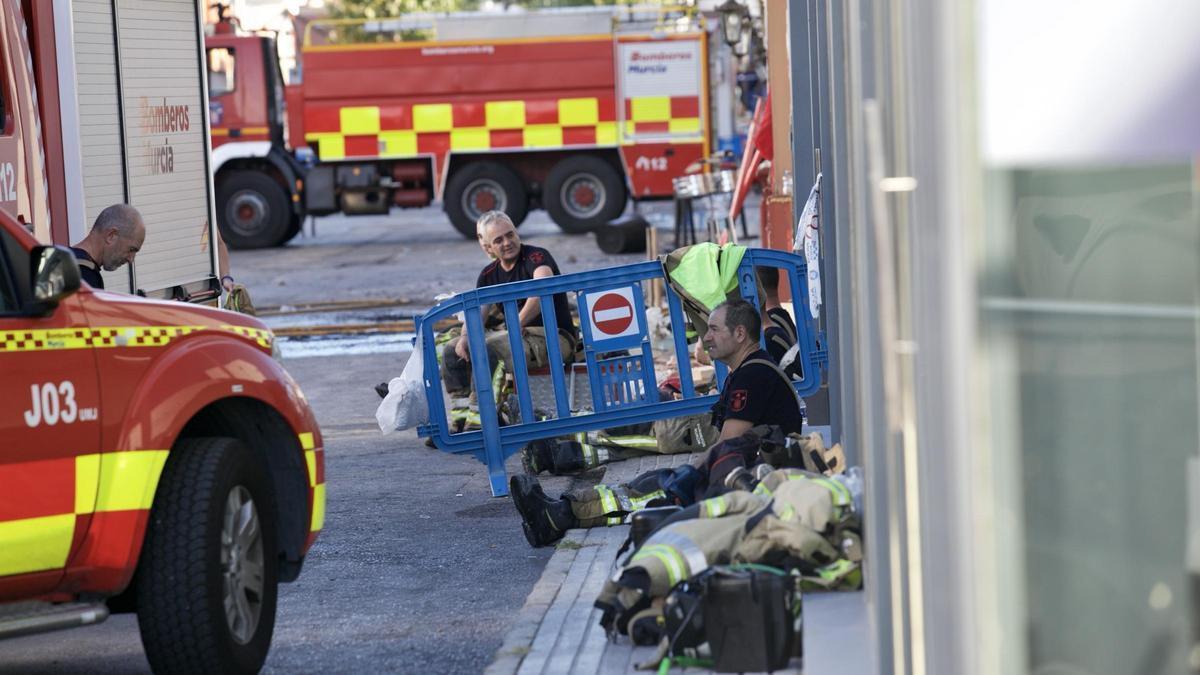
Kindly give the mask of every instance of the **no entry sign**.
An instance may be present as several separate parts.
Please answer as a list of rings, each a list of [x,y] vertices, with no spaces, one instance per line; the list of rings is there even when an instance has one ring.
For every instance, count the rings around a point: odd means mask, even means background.
[[[592,319],[599,333],[609,336],[617,336],[623,334],[631,325],[633,318],[632,302],[620,293],[609,293],[602,296],[592,305]]]
[[[640,328],[633,287],[626,287],[587,295],[587,310],[595,341],[606,340],[640,334]]]

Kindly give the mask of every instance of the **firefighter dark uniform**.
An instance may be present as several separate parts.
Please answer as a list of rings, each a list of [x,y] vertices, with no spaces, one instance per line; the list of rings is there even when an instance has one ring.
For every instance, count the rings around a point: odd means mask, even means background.
[[[535,270],[543,265],[549,267],[555,275],[561,274],[556,262],[546,249],[522,243],[515,266],[506,271],[498,260],[492,262],[482,270],[477,280],[476,288],[532,279]],[[452,393],[465,393],[470,391],[471,371],[470,362],[460,358],[455,349],[456,341],[450,341],[442,351],[446,387]],[[565,361],[570,361],[574,353],[577,335],[565,294],[560,293],[553,296],[560,348]],[[531,368],[547,367],[546,333],[539,314],[533,323],[521,329],[527,364]],[[512,370],[510,349],[507,330],[498,330],[487,334],[485,338],[494,388],[498,384],[495,375],[501,363],[508,372]],[[500,308],[493,308],[493,315],[486,317],[486,326],[504,326],[503,318],[493,318],[503,316]],[[518,301],[518,309],[524,307],[526,298]]]
[[[719,428],[727,418],[747,421],[756,426],[765,424],[778,425],[786,434],[802,432],[802,417],[797,397],[786,375],[782,374],[768,353],[760,349],[748,355],[741,365],[728,375],[719,399],[713,410],[713,424]]]
[[[91,256],[88,252],[81,248],[70,247],[79,265],[82,280],[86,282],[94,289],[104,289],[104,281],[100,271],[100,266]]]
[[[667,496],[662,484],[673,472],[669,470],[656,470],[641,475],[628,483],[614,486],[601,484],[571,491],[558,500],[548,498],[534,477],[518,475],[510,479],[510,492],[523,520],[523,528],[528,541],[535,547],[547,545],[561,538],[567,529],[622,524],[625,516]],[[797,396],[788,379],[761,348],[752,353],[727,377],[718,402],[713,408],[713,425],[719,429],[727,419],[745,420],[756,426],[777,425],[785,434],[801,432],[802,416]],[[722,442],[713,447],[706,462],[706,484],[727,484],[725,478],[736,475],[756,460],[760,440],[753,431],[742,436]]]

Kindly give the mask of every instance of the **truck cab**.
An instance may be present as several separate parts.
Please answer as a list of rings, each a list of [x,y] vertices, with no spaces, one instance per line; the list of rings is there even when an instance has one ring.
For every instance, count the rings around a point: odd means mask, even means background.
[[[217,221],[225,241],[235,248],[254,248],[280,245],[296,235],[305,216],[300,197],[303,185],[304,168],[287,149],[284,87],[274,39],[266,36],[236,34],[228,23],[222,21],[205,40],[213,162],[213,171],[216,179]]]

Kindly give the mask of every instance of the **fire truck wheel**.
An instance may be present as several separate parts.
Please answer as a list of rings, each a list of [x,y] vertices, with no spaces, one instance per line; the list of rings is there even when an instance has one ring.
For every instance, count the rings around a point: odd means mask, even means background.
[[[572,234],[586,233],[620,216],[625,208],[627,193],[622,177],[609,163],[597,157],[585,155],[575,155],[562,160],[552,168],[547,177],[543,194],[543,202],[551,218],[564,232]]]
[[[281,245],[290,239],[289,233],[292,216],[289,206],[289,198],[283,187],[267,174],[255,171],[243,170],[232,172],[221,180],[217,191],[218,209],[218,221],[223,239],[231,248],[240,249],[264,248]]]
[[[156,492],[137,573],[138,622],[147,658],[154,672],[256,673],[261,669],[269,649],[274,626],[277,594],[276,515],[272,489],[263,462],[238,440],[230,438],[189,438],[180,440],[169,454]]]
[[[490,160],[471,163],[457,170],[448,181],[444,202],[444,208],[453,225],[467,239],[476,239],[476,222],[479,216],[490,210],[503,210],[518,227],[528,215],[528,197],[526,189],[519,176],[505,165]]]

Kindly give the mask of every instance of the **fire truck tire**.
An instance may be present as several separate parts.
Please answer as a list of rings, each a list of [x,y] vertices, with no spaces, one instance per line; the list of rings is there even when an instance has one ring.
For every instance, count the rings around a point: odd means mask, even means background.
[[[276,518],[274,496],[263,462],[240,441],[230,438],[188,438],[179,440],[168,457],[155,495],[137,573],[138,624],[148,661],[154,673],[257,673],[265,661],[272,639],[277,597],[277,557],[274,545]]]
[[[502,164],[491,161],[480,161],[468,164],[459,169],[448,179],[444,203],[444,209],[454,226],[465,238],[476,239],[476,221],[481,214],[490,210],[503,210],[517,227],[525,220],[528,213],[528,195],[522,180],[513,170]]]
[[[278,246],[289,240],[292,215],[289,205],[289,198],[284,188],[270,176],[259,171],[240,170],[232,172],[221,180],[217,191],[218,223],[222,236],[229,247],[237,249],[248,249]]]
[[[562,160],[552,168],[547,177],[542,200],[552,220],[566,233],[576,234],[589,232],[620,216],[624,211],[627,199],[627,191],[621,175],[607,162],[597,157],[585,155],[575,155]]]

